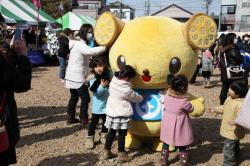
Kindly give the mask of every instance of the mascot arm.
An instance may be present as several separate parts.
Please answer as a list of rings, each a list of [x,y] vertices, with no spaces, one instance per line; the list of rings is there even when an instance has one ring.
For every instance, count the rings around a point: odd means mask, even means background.
[[[189,99],[194,108],[193,112],[190,113],[191,116],[196,117],[200,117],[205,111],[204,99],[205,98],[201,97],[198,98],[193,95],[189,93],[188,92]]]

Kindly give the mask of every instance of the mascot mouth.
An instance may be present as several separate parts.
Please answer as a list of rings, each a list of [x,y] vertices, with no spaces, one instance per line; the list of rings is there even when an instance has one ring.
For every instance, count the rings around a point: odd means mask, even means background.
[[[151,76],[147,76],[143,75],[141,77],[144,82],[148,82],[151,81]]]
[[[141,76],[141,78],[144,82],[148,82],[151,81],[151,77],[153,76],[150,76],[150,73],[148,69],[144,69],[143,72],[144,75]]]

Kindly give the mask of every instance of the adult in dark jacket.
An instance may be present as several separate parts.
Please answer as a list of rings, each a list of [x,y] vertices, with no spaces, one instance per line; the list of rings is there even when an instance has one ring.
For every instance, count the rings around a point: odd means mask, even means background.
[[[223,52],[221,52],[220,57],[220,64],[219,64],[221,71],[221,76],[222,86],[220,94],[220,104],[223,105],[227,97],[227,94],[231,83],[237,80],[231,80],[227,78],[226,64],[225,63],[224,52],[227,61],[227,65],[230,66],[238,66],[244,62],[244,58],[240,53],[240,51],[236,45],[237,41],[236,36],[237,38],[236,34],[232,33],[230,33],[226,35],[224,43],[226,44],[223,47]]]
[[[16,163],[16,154],[15,147],[17,143],[20,138],[20,134],[17,113],[17,107],[14,96],[14,92],[21,93],[19,92],[24,92],[30,89],[31,83],[31,65],[29,60],[26,56],[22,56],[27,53],[26,44],[22,41],[14,43],[13,49],[10,48],[7,43],[1,41],[0,44],[0,101],[2,101],[4,95],[6,98],[3,111],[0,116],[0,120],[5,126],[8,134],[9,142],[9,148],[5,151],[0,153],[0,165],[5,166]]]
[[[61,33],[60,34],[58,39],[59,45],[58,53],[58,57],[60,68],[59,75],[61,83],[62,82],[66,82],[64,81],[65,79],[66,64],[66,60],[68,59],[69,52],[70,54],[69,45],[69,41],[68,37],[70,36],[71,32],[72,31],[68,28],[67,28]]]

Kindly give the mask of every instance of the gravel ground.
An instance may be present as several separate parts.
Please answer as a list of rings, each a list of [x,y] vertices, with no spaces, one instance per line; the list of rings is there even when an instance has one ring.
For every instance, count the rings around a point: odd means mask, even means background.
[[[58,72],[58,67],[40,67],[33,70],[32,90],[26,93],[17,94],[16,97],[19,109],[18,113],[21,130],[21,139],[17,147],[18,166],[31,166],[35,165],[44,166],[55,166],[60,165],[64,166],[87,165],[107,165],[111,166],[115,165],[119,165],[116,159],[112,159],[105,161],[100,160],[100,155],[103,151],[103,145],[98,142],[94,150],[86,150],[84,146],[86,131],[81,129],[80,124],[72,125],[66,125],[65,121],[66,117],[66,111],[69,95],[68,91],[64,88],[63,84],[59,82],[57,74]],[[205,113],[202,117],[193,119],[195,142],[190,149],[190,165],[209,166],[216,166],[222,165],[223,155],[222,156],[223,138],[219,137],[220,116]],[[220,91],[219,72],[215,69],[215,74],[212,78],[213,82],[213,87],[209,89],[202,88],[201,78],[198,78],[196,85],[190,85],[189,91],[195,95],[200,96],[204,96],[206,101],[206,107],[212,107],[219,104],[218,96]],[[144,148],[135,151],[129,150],[129,155],[133,156],[133,161],[122,165],[127,165],[131,166],[138,165],[144,166],[159,165],[160,153],[151,151],[145,143]],[[250,136],[249,134],[241,141],[242,155],[242,160],[241,165],[250,166]],[[171,160],[172,165],[178,165],[173,153]],[[116,150],[117,144],[116,142],[113,149]],[[79,114],[79,105],[77,111]]]

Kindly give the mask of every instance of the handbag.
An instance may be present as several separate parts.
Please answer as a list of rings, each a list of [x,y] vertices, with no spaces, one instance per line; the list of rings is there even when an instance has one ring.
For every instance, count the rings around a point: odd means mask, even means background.
[[[228,79],[232,80],[236,79],[240,79],[244,78],[244,72],[245,70],[240,66],[228,66],[225,54],[224,52],[224,57],[226,69],[227,77]]]
[[[238,115],[238,116],[235,121],[236,123],[237,124],[249,130],[250,130],[250,103],[249,105],[250,99],[250,90],[249,90],[247,95],[245,99]]]
[[[1,121],[0,119],[0,153],[6,151],[9,147],[9,143],[8,134],[5,126]],[[6,93],[4,93],[2,99],[2,101],[0,107],[0,114],[2,114],[4,109],[4,106],[6,98]]]

